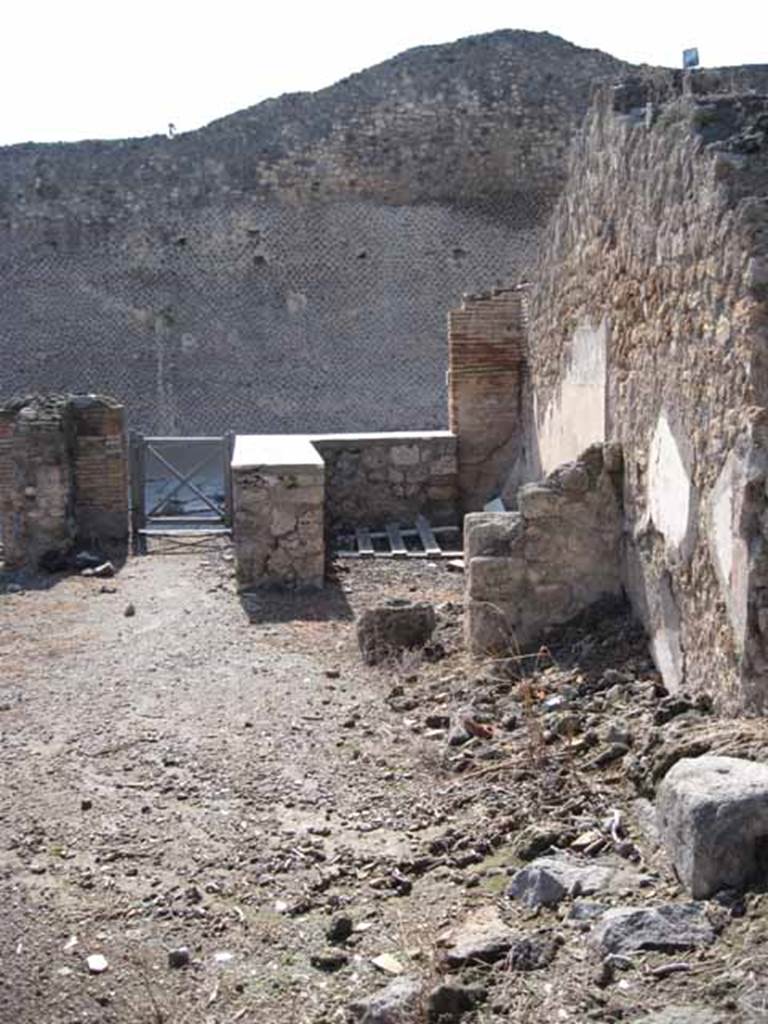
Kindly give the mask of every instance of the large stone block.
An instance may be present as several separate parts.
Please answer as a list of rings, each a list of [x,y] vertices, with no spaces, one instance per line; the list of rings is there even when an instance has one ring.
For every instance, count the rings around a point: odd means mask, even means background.
[[[658,790],[656,803],[658,823],[663,842],[680,879],[695,899],[706,897],[724,888],[741,889],[752,883],[764,881],[768,876],[768,765],[731,757],[706,756],[678,761],[664,778]]]
[[[512,512],[479,512],[467,514],[464,521],[464,546],[467,559],[486,556],[508,557],[522,550],[522,544],[524,533],[524,525],[519,514]]]
[[[404,650],[422,647],[427,643],[436,626],[436,618],[433,606],[427,603],[414,603],[403,600],[392,600],[386,604],[366,610],[359,618],[357,624],[357,640],[363,659],[368,664],[375,664],[397,655]]]
[[[469,564],[469,593],[472,598],[482,600],[520,601],[523,597],[526,577],[525,565],[522,559],[487,557],[472,558]]]

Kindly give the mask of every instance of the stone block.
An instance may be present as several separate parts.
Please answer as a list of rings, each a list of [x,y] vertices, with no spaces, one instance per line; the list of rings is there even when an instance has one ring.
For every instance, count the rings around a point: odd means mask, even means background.
[[[469,580],[468,587],[470,598],[491,601],[498,599],[507,603],[522,601],[525,589],[526,573],[525,564],[521,558],[486,557],[482,556],[471,559],[469,563]]]
[[[679,760],[666,775],[659,787],[656,802],[658,823],[663,843],[681,881],[695,898],[704,898],[724,888],[740,889],[768,878],[768,765],[731,757],[707,756]]]
[[[566,897],[592,895],[600,893],[615,892],[637,886],[641,880],[641,876],[624,862],[609,859],[593,860],[580,860],[571,855],[561,854],[553,856],[542,857],[516,872],[511,881],[507,894],[529,907],[556,906]]]
[[[433,606],[427,603],[414,603],[404,600],[392,600],[386,604],[366,610],[359,618],[357,624],[357,640],[364,661],[368,664],[375,664],[396,656],[404,650],[422,647],[427,643],[436,626],[436,618]]]
[[[478,656],[514,654],[526,637],[521,642],[518,626],[520,618],[520,611],[517,605],[475,600],[469,600],[467,605],[466,622],[467,642],[471,652]]]
[[[538,484],[525,484],[518,491],[518,508],[521,515],[526,519],[548,518],[560,515],[564,500],[562,496],[552,489]]]
[[[524,525],[519,514],[514,512],[488,513],[480,512],[467,514],[464,521],[464,542],[465,554],[468,559],[485,556],[508,557],[521,551],[524,532]]]
[[[671,903],[659,906],[625,907],[615,907],[605,912],[600,918],[591,936],[593,943],[605,954],[630,954],[645,951],[657,951],[667,953],[682,952],[711,944],[716,936],[708,919],[703,905],[695,903]]]
[[[418,464],[420,460],[420,450],[418,444],[410,445],[397,445],[392,447],[390,451],[390,458],[393,465],[397,467],[412,466]]]

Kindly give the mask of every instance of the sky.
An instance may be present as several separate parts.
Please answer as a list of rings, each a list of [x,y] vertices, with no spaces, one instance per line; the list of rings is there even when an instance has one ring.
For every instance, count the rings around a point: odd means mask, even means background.
[[[415,46],[453,41],[461,37],[506,28],[548,31],[579,45],[598,48],[630,62],[680,66],[682,48],[698,46],[703,66],[768,62],[768,4],[763,0],[734,0],[705,9],[700,0],[648,0],[644,3],[541,0],[526,3],[486,0],[249,0],[3,0],[0,29],[0,143],[132,137],[165,132],[171,122],[179,132],[194,129],[220,117],[282,93],[318,89]]]

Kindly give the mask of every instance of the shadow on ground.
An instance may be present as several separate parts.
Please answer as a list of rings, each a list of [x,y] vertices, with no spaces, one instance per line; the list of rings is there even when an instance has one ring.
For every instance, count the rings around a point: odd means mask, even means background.
[[[128,545],[123,544],[98,547],[91,551],[80,545],[65,551],[49,551],[42,557],[36,569],[26,568],[14,569],[6,568],[0,554],[0,595],[16,593],[22,591],[48,591],[67,578],[83,574],[83,570],[91,569],[109,562],[112,566],[112,571],[96,575],[106,580],[111,576],[117,575],[126,563],[128,555]],[[77,560],[85,553],[91,557],[81,561]]]
[[[278,590],[258,590],[240,593],[241,605],[250,623],[254,625],[259,624],[304,621],[352,621],[355,616],[337,577],[333,575],[326,578],[325,586],[320,590],[283,592]]]

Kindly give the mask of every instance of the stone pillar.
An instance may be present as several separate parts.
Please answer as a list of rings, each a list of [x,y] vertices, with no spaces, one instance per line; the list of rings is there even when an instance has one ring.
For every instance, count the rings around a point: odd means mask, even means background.
[[[75,543],[111,550],[128,540],[127,462],[122,407],[109,399],[93,396],[56,396],[35,396],[14,401],[0,408],[0,524],[7,567],[37,569],[44,554],[47,568],[64,567]]]
[[[87,546],[91,544],[112,546],[127,544],[129,524],[128,511],[128,463],[124,408],[108,399],[91,395],[71,397],[70,402],[76,440],[74,471],[75,491],[75,515],[78,540]]]
[[[302,589],[323,586],[325,559],[324,526],[324,462],[310,441],[303,437],[238,435],[235,442],[232,466],[233,498],[233,532],[238,583],[242,589],[261,588]]]
[[[19,402],[3,409],[0,421],[0,484],[0,513],[5,563],[8,568],[37,567],[42,556],[50,552],[66,552],[71,546],[74,536],[73,484],[71,454],[72,442],[71,423],[66,413],[66,402],[59,399],[40,399],[29,403]]]
[[[461,309],[448,313],[449,359],[448,380],[450,429],[458,438],[459,495],[464,512],[481,510],[489,499],[499,495],[508,473],[520,454],[522,442],[523,398],[522,394],[525,360],[526,329],[523,299],[523,287],[464,297]]]

